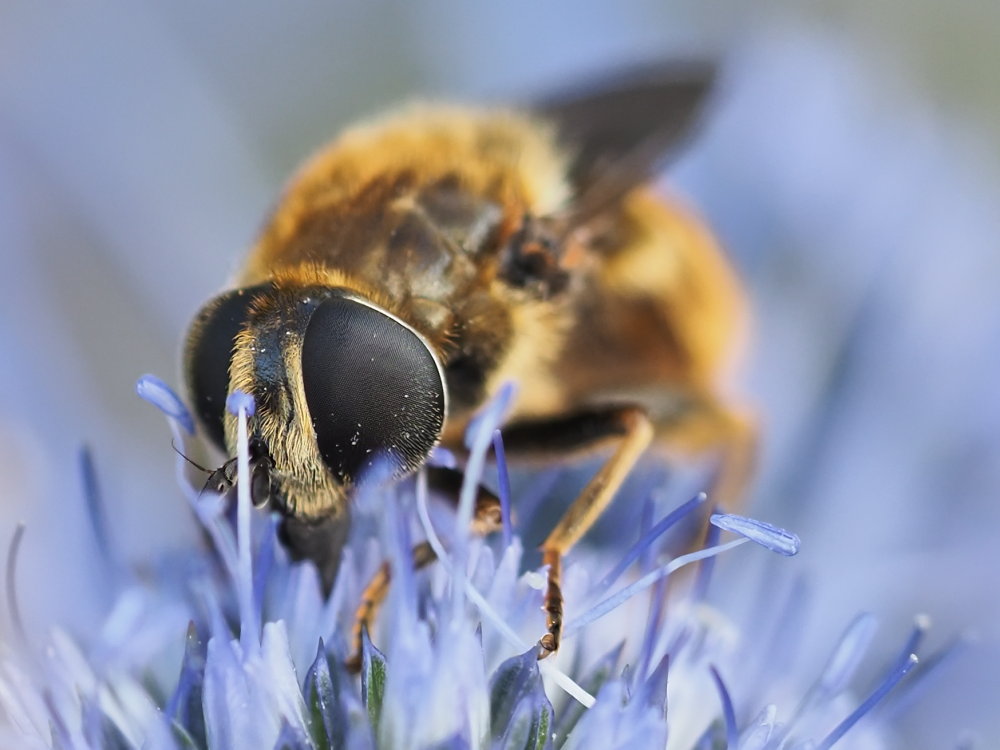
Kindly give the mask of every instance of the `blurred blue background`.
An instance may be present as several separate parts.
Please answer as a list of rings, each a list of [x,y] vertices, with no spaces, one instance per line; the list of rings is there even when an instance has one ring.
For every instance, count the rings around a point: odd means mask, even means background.
[[[33,621],[100,619],[80,563],[91,556],[75,455],[83,441],[94,448],[115,542],[136,562],[181,545],[194,533],[187,509],[173,490],[172,459],[161,417],[134,396],[135,377],[149,370],[177,384],[179,342],[194,310],[225,283],[283,182],[299,162],[344,124],[410,97],[521,99],[638,61],[691,54],[717,56],[724,64],[723,94],[705,129],[668,177],[713,224],[752,292],[755,336],[739,391],[761,412],[765,442],[753,512],[797,530],[805,542],[798,564],[813,591],[806,662],[816,662],[856,610],[871,609],[885,621],[882,644],[894,644],[915,612],[932,615],[934,644],[973,631],[979,643],[941,675],[930,703],[901,717],[921,746],[948,744],[963,726],[1000,738],[997,688],[1000,538],[1000,171],[997,156],[1000,139],[1000,5],[917,2],[770,3],[630,2],[583,8],[572,2],[486,4],[355,2],[294,5],[254,1],[219,7],[188,1],[155,5],[118,2],[43,10],[38,3],[7,4],[0,12],[0,384],[0,540],[22,519],[29,525],[21,562],[26,604]]]

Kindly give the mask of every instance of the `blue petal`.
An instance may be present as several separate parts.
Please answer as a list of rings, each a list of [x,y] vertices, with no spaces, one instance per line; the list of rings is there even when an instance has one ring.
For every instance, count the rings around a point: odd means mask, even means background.
[[[711,523],[720,528],[740,535],[764,547],[769,550],[785,556],[793,556],[799,551],[800,541],[797,535],[763,521],[731,514],[715,514],[711,516]]]
[[[189,435],[194,435],[194,422],[188,409],[177,395],[163,380],[152,374],[145,374],[139,378],[136,384],[136,391],[139,396],[156,407],[168,417],[180,424]]]
[[[738,750],[739,738],[739,732],[736,724],[735,709],[729,692],[720,674],[715,666],[709,667],[714,682],[719,693],[722,706],[725,723],[727,743],[728,750]]]

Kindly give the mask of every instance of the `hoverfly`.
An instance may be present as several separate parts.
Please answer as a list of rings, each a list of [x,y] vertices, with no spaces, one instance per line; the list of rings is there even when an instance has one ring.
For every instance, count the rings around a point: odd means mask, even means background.
[[[539,643],[539,659],[558,649],[562,624],[561,559],[600,515],[650,442],[680,455],[719,454],[715,502],[735,499],[747,478],[754,440],[753,421],[719,395],[719,382],[745,319],[742,288],[705,227],[690,211],[647,184],[685,137],[714,78],[708,65],[669,65],[525,108],[415,105],[347,130],[305,164],[284,192],[230,290],[211,300],[197,315],[186,340],[185,374],[196,412],[214,443],[234,456],[236,421],[224,409],[227,393],[239,389],[255,396],[257,413],[250,419],[253,501],[282,513],[282,538],[294,557],[313,559],[327,588],[333,581],[350,519],[351,493],[377,456],[387,459],[399,478],[419,470],[439,443],[461,455],[463,433],[472,415],[507,381],[517,381],[520,390],[505,423],[504,438],[510,456],[569,457],[612,446],[610,456],[543,543],[543,562],[548,565],[547,628]],[[356,631],[370,618],[389,581],[385,567],[367,591]],[[498,527],[497,506],[484,495],[476,512],[481,532]]]

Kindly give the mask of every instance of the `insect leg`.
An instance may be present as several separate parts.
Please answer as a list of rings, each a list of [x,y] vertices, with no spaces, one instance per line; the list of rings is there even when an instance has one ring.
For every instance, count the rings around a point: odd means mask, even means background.
[[[362,592],[361,601],[356,611],[352,631],[353,654],[344,662],[347,669],[355,673],[361,670],[363,633],[373,625],[379,609],[387,596],[391,580],[391,567],[385,560]],[[502,521],[499,498],[481,486],[477,495],[471,526],[472,531],[479,535],[485,535],[501,529]],[[430,487],[441,492],[446,498],[457,504],[463,474],[457,470],[438,467],[426,468]],[[422,568],[434,561],[437,557],[427,541],[416,544],[412,551],[412,563],[415,570]]]
[[[542,545],[543,563],[548,565],[548,578],[544,606],[547,631],[539,641],[539,660],[558,650],[563,626],[563,599],[561,591],[561,559],[590,528],[604,511],[654,436],[653,426],[645,411],[639,407],[627,406],[585,413],[548,423],[518,425],[505,433],[505,441],[512,450],[523,450],[550,432],[556,445],[549,444],[549,451],[556,447],[568,451],[588,448],[612,438],[620,438],[618,447],[569,507]]]
[[[351,641],[353,646],[353,652],[345,661],[346,668],[353,673],[361,671],[363,634],[374,623],[379,609],[387,596],[391,579],[391,569],[388,561],[384,561],[362,592],[361,600],[355,612]],[[434,560],[435,555],[429,543],[425,541],[415,545],[412,551],[412,563],[415,570],[422,568]]]
[[[474,534],[484,536],[500,529],[502,525],[501,505],[498,497],[485,487],[480,486],[476,497],[471,528]],[[457,507],[464,478],[464,473],[458,469],[443,467],[427,467],[426,471],[429,488],[442,496]]]

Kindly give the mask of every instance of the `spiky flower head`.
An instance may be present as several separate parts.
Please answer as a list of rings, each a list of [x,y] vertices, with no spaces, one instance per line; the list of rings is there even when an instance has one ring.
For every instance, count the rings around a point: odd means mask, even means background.
[[[778,626],[761,630],[759,618],[739,623],[726,612],[726,595],[751,580],[713,581],[712,560],[721,553],[795,555],[800,544],[795,534],[754,519],[715,512],[702,548],[676,557],[662,541],[665,533],[706,504],[704,494],[667,508],[660,522],[640,525],[639,537],[622,532],[620,544],[574,551],[565,570],[564,590],[568,607],[564,644],[556,658],[537,661],[544,574],[524,552],[519,524],[493,540],[468,535],[473,490],[485,476],[487,451],[493,446],[504,508],[512,503],[498,426],[509,391],[504,390],[470,427],[466,483],[457,514],[435,508],[421,479],[361,491],[356,503],[356,522],[333,591],[324,597],[313,565],[292,563],[276,538],[277,519],[253,511],[250,501],[246,419],[255,408],[249,395],[234,393],[227,404],[239,423],[235,514],[226,499],[189,483],[182,458],[177,463],[182,488],[208,539],[184,556],[160,560],[141,575],[121,565],[107,544],[104,564],[113,571],[115,602],[98,632],[25,633],[18,612],[16,559],[23,527],[11,543],[5,584],[15,637],[0,645],[0,708],[3,720],[2,746],[30,748],[593,748],[758,748],[891,747],[890,711],[873,716],[889,694],[906,699],[898,683],[919,684],[910,673],[927,623],[919,620],[897,654],[870,656],[875,619],[861,614],[850,623],[818,675],[780,668],[787,626],[797,621],[800,596],[763,598],[758,609]],[[364,635],[360,679],[344,668],[355,609],[365,584],[386,558],[393,572],[392,588],[372,632]],[[194,427],[186,408],[164,383],[148,375],[139,381],[139,393],[166,413],[178,445]],[[414,571],[409,550],[419,538],[429,541],[439,561],[426,569]],[[857,681],[858,669],[873,659],[884,667],[867,689]],[[90,493],[93,529],[103,537],[100,501]],[[763,701],[763,695],[783,695],[782,705]]]

